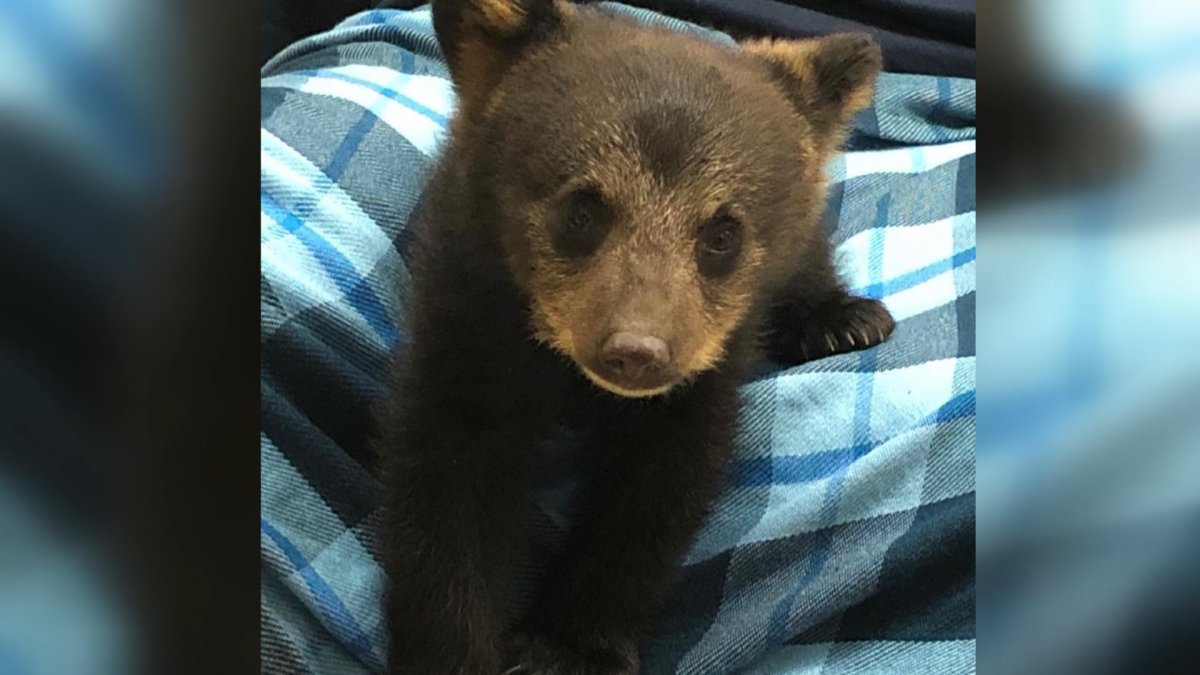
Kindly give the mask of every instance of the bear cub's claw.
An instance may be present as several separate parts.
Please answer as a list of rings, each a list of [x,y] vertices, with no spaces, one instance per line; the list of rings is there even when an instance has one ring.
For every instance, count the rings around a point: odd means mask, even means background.
[[[777,306],[772,313],[767,350],[772,359],[786,366],[796,365],[838,354],[870,348],[884,342],[893,331],[895,324],[893,317],[882,303],[874,299],[847,295],[820,305],[805,312],[794,304],[786,303]]]

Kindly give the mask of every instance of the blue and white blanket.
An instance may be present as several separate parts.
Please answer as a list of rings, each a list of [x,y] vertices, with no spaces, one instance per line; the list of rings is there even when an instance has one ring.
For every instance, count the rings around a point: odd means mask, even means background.
[[[874,106],[858,118],[849,151],[831,164],[834,181],[827,218],[844,275],[858,292],[883,299],[899,322],[893,338],[880,347],[767,374],[745,384],[742,427],[728,486],[690,556],[663,627],[642,653],[647,673],[841,673],[845,672],[956,673],[974,672],[975,222],[975,84],[970,80],[883,74]],[[372,406],[385,396],[388,351],[404,335],[396,322],[408,297],[406,225],[455,103],[426,10],[380,10],[354,16],[335,29],[293,45],[264,66],[262,84],[261,268],[262,390],[261,472],[262,650],[264,672],[377,673],[385,662],[377,529],[380,486],[371,473]],[[721,41],[729,38],[639,10],[616,7],[648,21],[662,21]]]

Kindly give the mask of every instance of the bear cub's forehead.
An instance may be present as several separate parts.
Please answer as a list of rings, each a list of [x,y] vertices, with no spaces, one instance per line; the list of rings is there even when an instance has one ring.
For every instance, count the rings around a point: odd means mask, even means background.
[[[609,159],[615,154],[637,153],[641,165],[667,183],[696,170],[696,160],[730,161],[736,156],[751,155],[761,161],[784,150],[779,147],[780,129],[796,129],[791,107],[763,73],[733,49],[707,42],[704,38],[638,28],[600,31],[598,35],[584,31],[523,64],[503,86],[503,95],[492,120],[506,128],[500,139],[508,150],[536,163],[541,158],[562,160]]]
[[[559,93],[580,96],[594,103],[599,99],[634,102],[668,99],[687,102],[694,107],[736,104],[741,96],[770,89],[762,70],[753,66],[737,49],[699,37],[659,28],[634,25],[621,21],[594,31],[585,26],[548,50],[543,57],[530,64],[530,78],[523,84],[537,87],[542,81]]]

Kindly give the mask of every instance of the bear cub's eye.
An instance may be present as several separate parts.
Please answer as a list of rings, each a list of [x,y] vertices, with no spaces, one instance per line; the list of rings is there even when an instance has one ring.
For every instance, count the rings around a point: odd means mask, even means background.
[[[740,252],[742,243],[742,225],[738,219],[723,209],[701,226],[696,245],[696,254],[699,270],[705,277],[717,277],[724,276],[732,272],[737,257]]]
[[[582,257],[593,253],[603,241],[611,224],[611,210],[601,194],[593,188],[582,188],[574,191],[565,199],[558,225],[554,229],[553,238],[554,244],[560,253],[568,257]]]

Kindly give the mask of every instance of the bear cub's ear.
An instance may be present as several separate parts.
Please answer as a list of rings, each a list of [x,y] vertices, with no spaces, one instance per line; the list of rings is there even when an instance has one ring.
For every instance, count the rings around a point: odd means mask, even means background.
[[[563,27],[564,21],[574,10],[563,0],[433,0],[431,9],[435,32],[458,93],[461,108],[469,111],[486,99],[506,69],[539,43],[553,38]]]
[[[782,90],[799,113],[811,123],[817,136],[822,139],[829,139],[828,152],[832,152],[842,140],[846,126],[854,113],[870,104],[876,78],[882,68],[882,55],[880,47],[869,35],[858,33],[844,33],[813,39],[791,40],[760,39],[741,43],[742,50],[764,62],[771,78]]]

